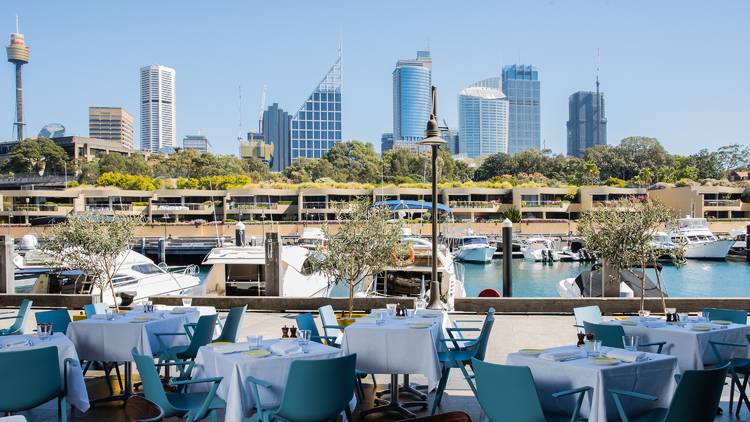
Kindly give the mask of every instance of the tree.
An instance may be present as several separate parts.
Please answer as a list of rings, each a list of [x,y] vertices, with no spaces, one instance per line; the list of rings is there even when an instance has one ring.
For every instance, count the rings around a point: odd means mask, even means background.
[[[431,164],[426,154],[419,154],[403,148],[397,148],[387,151],[383,156],[383,162],[385,181],[391,183],[397,182],[406,178],[418,182],[423,182],[427,180],[431,171]]]
[[[650,186],[654,177],[654,173],[649,167],[645,167],[640,169],[638,174],[633,180],[637,185],[642,187],[646,187]]]
[[[108,172],[147,176],[152,176],[152,171],[145,159],[143,155],[137,154],[129,156],[115,153],[111,153],[103,156],[97,160],[100,175],[101,174]]]
[[[151,177],[108,172],[103,174],[97,178],[96,183],[97,186],[114,186],[126,190],[144,190],[151,191],[155,190],[159,187],[159,183]]]
[[[381,178],[382,166],[382,162],[380,158],[373,148],[372,144],[354,140],[349,142],[340,142],[336,144],[324,154],[322,158],[330,163],[336,171],[335,180],[342,182],[358,182],[362,183],[375,182],[379,182]]]
[[[678,244],[673,248],[666,249],[654,242],[653,236],[659,231],[676,227],[676,213],[659,202],[648,200],[644,202],[634,199],[625,199],[606,204],[583,213],[578,222],[578,231],[587,248],[596,251],[605,263],[605,267],[610,266],[615,270],[616,278],[610,280],[602,279],[606,283],[619,283],[619,271],[627,271],[640,278],[642,286],[645,286],[646,270],[649,265],[654,265],[661,256],[670,255],[676,264],[681,262],[684,251],[684,245]],[[640,309],[644,310],[645,298],[645,287],[641,291]],[[641,270],[637,273],[632,270],[634,266]]]
[[[41,176],[48,175],[60,175],[64,173],[66,164],[68,163],[68,157],[64,149],[48,138],[27,139],[22,141],[12,149],[9,155],[9,159],[4,166],[5,171],[12,172],[16,174],[32,174]]]
[[[94,215],[83,215],[69,218],[66,222],[55,225],[51,228],[43,243],[45,251],[51,256],[63,257],[59,264],[64,268],[79,270],[86,274],[87,278],[98,291],[100,301],[104,301],[104,295],[107,290],[111,292],[114,306],[118,305],[112,284],[112,280],[118,268],[123,255],[128,253],[135,229],[140,222],[137,218],[114,215],[111,221],[105,221]]]
[[[349,297],[348,312],[350,318],[353,311],[353,300],[355,288],[362,282],[366,282],[374,275],[384,271],[386,267],[396,265],[399,258],[399,248],[401,232],[401,222],[390,222],[392,213],[388,208],[372,207],[369,201],[352,202],[351,210],[347,215],[341,214],[337,217],[340,222],[335,233],[328,224],[323,225],[322,230],[327,241],[325,246],[318,246],[317,255],[321,258],[311,260],[314,270],[319,271],[327,276],[330,284],[343,283],[347,284]]]
[[[513,157],[505,153],[492,154],[479,166],[474,175],[474,180],[480,181],[493,179],[493,177],[505,175],[513,175],[517,173],[517,167]]]
[[[336,171],[331,163],[326,160],[305,158],[299,158],[293,162],[290,166],[286,167],[282,172],[284,176],[294,183],[301,183],[314,181],[323,178],[329,178],[334,179]]]
[[[714,152],[710,152],[706,149],[702,149],[697,153],[689,156],[690,161],[690,165],[696,169],[696,175],[698,179],[721,179],[724,175],[724,168],[719,156]]]
[[[717,152],[718,159],[721,163],[723,168],[727,173],[731,170],[748,168],[750,165],[750,146],[734,144],[723,146],[718,148]]]

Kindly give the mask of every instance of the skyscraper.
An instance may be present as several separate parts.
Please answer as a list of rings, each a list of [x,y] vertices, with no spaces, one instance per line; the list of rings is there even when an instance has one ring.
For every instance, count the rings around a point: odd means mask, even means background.
[[[509,105],[506,96],[498,89],[489,88],[480,86],[471,86],[462,90],[458,97],[459,129],[459,152],[471,158],[499,153],[508,153],[508,113]]]
[[[16,131],[18,142],[22,141],[24,137],[24,128],[25,124],[23,114],[23,99],[22,76],[22,66],[29,62],[29,48],[25,43],[24,35],[20,33],[18,21],[18,16],[16,16],[16,31],[10,35],[10,43],[6,48],[8,62],[12,63],[15,67],[16,107],[16,118],[14,124]]]
[[[141,109],[141,150],[156,152],[165,147],[174,148],[176,143],[175,82],[175,69],[160,65],[150,65],[140,69]]]
[[[432,60],[429,51],[418,51],[416,60],[399,60],[393,72],[393,133],[394,141],[406,141],[406,143],[415,143],[424,138],[426,123],[429,119],[432,108],[431,76]]]
[[[89,107],[89,136],[92,138],[111,140],[119,142],[124,146],[131,149],[134,148],[134,124],[133,117],[124,109],[120,107]]]
[[[189,149],[197,151],[199,153],[205,153],[209,151],[211,145],[206,136],[198,134],[200,135],[187,135],[183,138],[182,145],[183,149]]]
[[[383,133],[381,136],[381,154],[382,154],[389,150],[393,149],[394,145],[394,140],[393,133]]]
[[[580,91],[573,94],[569,97],[569,119],[567,123],[567,153],[571,156],[582,157],[586,149],[590,148],[596,145],[607,145],[607,122],[605,113],[604,94],[595,92]]]
[[[450,154],[454,155],[459,153],[459,135],[458,130],[448,127],[446,123],[445,125],[439,127],[440,133],[440,137],[447,142],[445,148]]]
[[[502,90],[509,100],[508,152],[512,154],[529,149],[540,149],[541,145],[540,116],[540,83],[538,70],[530,65],[512,65],[503,67],[502,78]]]
[[[280,108],[277,103],[273,103],[263,114],[262,127],[262,138],[266,144],[273,145],[273,155],[271,161],[271,169],[278,172],[284,170],[287,166],[291,164],[290,149],[290,128],[292,125],[292,118],[287,112]]]
[[[290,159],[285,166],[298,158],[304,157],[309,158],[319,158],[336,143],[342,141],[342,64],[341,49],[336,61],[297,112],[291,122],[291,138]],[[274,152],[278,151],[275,146]],[[269,138],[265,138],[268,143]]]

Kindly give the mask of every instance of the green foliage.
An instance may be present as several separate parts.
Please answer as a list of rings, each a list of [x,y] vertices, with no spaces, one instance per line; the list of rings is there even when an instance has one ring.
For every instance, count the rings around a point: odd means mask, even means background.
[[[158,157],[153,159],[154,175],[159,177],[174,178],[199,178],[213,176],[223,176],[245,174],[247,164],[237,157],[229,155],[214,155],[210,153],[198,153],[197,151],[189,149],[183,149],[165,157]]]
[[[740,197],[741,202],[746,203],[750,203],[750,187],[746,187],[741,194]]]
[[[7,162],[3,164],[3,171],[18,174],[24,174],[44,176],[47,175],[60,175],[64,174],[65,166],[68,161],[68,157],[64,149],[48,138],[41,138],[23,140],[10,151],[9,158]],[[72,174],[73,167],[69,168]]]
[[[619,187],[623,188],[628,186],[628,185],[627,181],[614,177],[610,177],[605,181],[605,185],[610,186]]]
[[[336,171],[331,163],[324,159],[318,159],[300,158],[295,161],[283,171],[283,175],[293,183],[313,182],[312,181],[324,178],[334,178]]]
[[[341,142],[334,144],[334,146],[324,154],[323,159],[329,162],[333,167],[335,176],[332,178],[338,181],[350,181],[363,183],[381,180],[381,161],[379,156],[374,150],[372,144],[360,142],[355,140],[350,142]]]
[[[522,214],[517,208],[513,207],[506,210],[502,213],[502,217],[505,218],[509,219],[511,222],[516,223],[520,223],[522,220]]]
[[[179,189],[192,189],[215,190],[221,190],[242,188],[249,184],[251,180],[249,176],[243,175],[228,175],[226,176],[215,176],[196,178],[178,178],[176,181],[176,187]]]
[[[141,190],[152,191],[157,189],[160,184],[151,177],[108,172],[101,175],[96,181],[96,186],[112,186],[127,190]]]

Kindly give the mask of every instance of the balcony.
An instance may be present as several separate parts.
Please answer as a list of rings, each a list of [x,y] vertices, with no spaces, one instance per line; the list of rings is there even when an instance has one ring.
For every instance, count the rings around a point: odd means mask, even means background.
[[[561,209],[566,207],[571,202],[560,200],[536,200],[534,201],[522,201],[521,206],[523,208],[552,208]]]
[[[741,200],[737,199],[710,199],[704,200],[704,207],[740,207],[742,204]]]
[[[449,207],[453,210],[469,209],[472,210],[482,209],[483,210],[492,211],[496,210],[500,203],[493,201],[449,201]]]
[[[152,210],[152,214],[161,214],[159,215],[168,214],[206,214],[214,211],[215,205],[210,201],[199,203],[166,203],[154,202],[151,204]]]
[[[291,205],[292,207],[292,201],[280,201],[276,202],[266,202],[244,203],[240,203],[230,202],[228,205],[228,209],[227,213],[232,214],[238,214],[242,213],[253,214],[270,213],[270,214],[286,212]]]
[[[90,204],[85,206],[85,211],[97,214],[110,215],[118,214],[127,215],[141,215],[148,206],[148,202],[135,202],[137,203],[111,204]]]
[[[42,216],[58,216],[65,215],[73,211],[74,207],[72,204],[5,204],[2,210],[4,215],[16,214],[19,215]]]

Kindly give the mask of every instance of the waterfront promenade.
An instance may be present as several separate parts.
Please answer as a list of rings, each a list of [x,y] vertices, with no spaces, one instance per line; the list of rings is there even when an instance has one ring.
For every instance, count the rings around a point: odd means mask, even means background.
[[[573,315],[497,315],[487,351],[486,361],[497,363],[505,363],[507,354],[523,348],[542,348],[576,343]],[[294,313],[284,313],[248,312],[245,317],[238,340],[242,341],[248,334],[262,334],[267,338],[280,337],[282,327],[294,325]],[[452,372],[440,411],[460,410],[468,413],[474,421],[481,421],[481,410],[470,389],[458,371]],[[84,414],[74,410],[71,421],[107,421],[118,422],[126,420],[121,402],[98,404]],[[90,371],[86,377],[90,398],[94,399],[108,395],[100,372]],[[57,409],[53,402],[32,411],[23,413],[31,422],[55,420]],[[729,390],[726,386],[722,400],[722,406],[725,410],[723,416],[717,417],[716,421],[750,421],[750,415],[745,408],[739,419],[726,410],[729,397]],[[365,382],[366,402],[358,406],[358,410],[372,406],[373,387],[369,378]],[[360,419],[355,411],[355,420],[376,421],[381,420],[390,421],[399,419],[394,416],[374,415],[365,419]],[[481,320],[483,315],[455,314],[450,318]],[[385,388],[388,381],[388,375],[377,375],[378,389]],[[425,381],[423,377],[415,375],[411,377],[413,382],[421,383]],[[26,331],[32,330],[30,325]],[[430,394],[430,402],[434,395]]]

